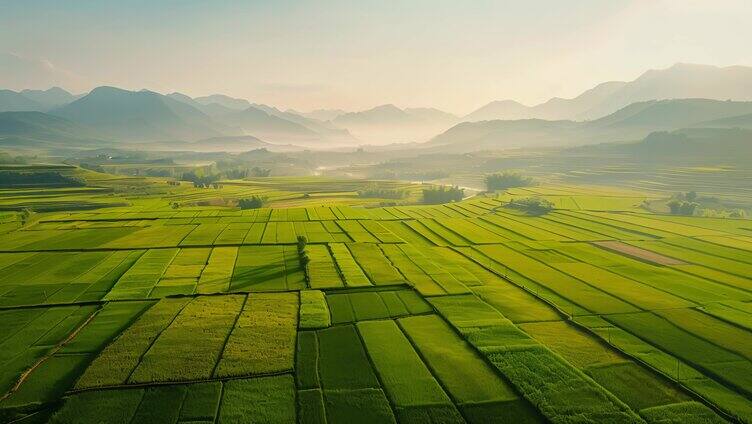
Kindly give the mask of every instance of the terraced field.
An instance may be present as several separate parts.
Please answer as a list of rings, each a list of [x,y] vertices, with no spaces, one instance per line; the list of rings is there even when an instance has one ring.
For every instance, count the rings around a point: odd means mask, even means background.
[[[4,217],[0,240],[0,422],[107,423],[287,422],[312,423],[489,423],[752,423],[752,221],[742,219],[682,218],[647,213],[638,206],[651,196],[641,192],[569,186],[534,187],[537,194],[556,199],[556,210],[534,217],[503,206],[520,191],[475,197],[456,203],[433,206],[360,207],[332,201],[334,190],[353,191],[336,180],[319,202],[298,195],[312,191],[310,181],[262,179],[233,184],[232,190],[277,190],[302,204],[242,211],[231,207],[200,205],[200,190],[122,189],[135,199],[127,205],[75,211],[41,211],[22,225],[12,213]],[[18,196],[2,191],[0,204],[18,204]],[[103,202],[100,194],[79,193],[91,203]],[[297,245],[300,237],[307,239],[304,262]]]

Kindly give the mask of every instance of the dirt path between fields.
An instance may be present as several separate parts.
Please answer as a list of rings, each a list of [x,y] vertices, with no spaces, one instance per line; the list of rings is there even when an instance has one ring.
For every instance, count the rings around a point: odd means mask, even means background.
[[[649,262],[661,265],[685,265],[686,262],[673,258],[669,257],[644,249],[635,246],[629,245],[619,241],[598,241],[593,243],[599,247],[619,253]]]

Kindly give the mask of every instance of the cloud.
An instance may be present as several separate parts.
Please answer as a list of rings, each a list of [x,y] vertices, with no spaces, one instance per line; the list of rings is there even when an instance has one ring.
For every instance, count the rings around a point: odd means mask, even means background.
[[[47,59],[26,58],[12,53],[0,53],[0,81],[3,88],[18,90],[25,89],[46,89],[54,86],[58,86],[72,90],[84,90],[87,85],[84,78],[72,72],[57,66]]]

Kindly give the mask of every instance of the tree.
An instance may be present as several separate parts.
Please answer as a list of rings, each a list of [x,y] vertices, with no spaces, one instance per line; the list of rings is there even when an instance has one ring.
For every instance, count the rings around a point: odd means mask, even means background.
[[[427,204],[437,204],[453,202],[462,200],[464,196],[464,190],[456,186],[453,187],[442,186],[435,188],[423,190],[423,202]]]
[[[307,238],[304,236],[297,236],[297,249],[301,266],[303,270],[304,274],[305,281],[309,283],[310,279],[308,269],[308,264],[310,260],[305,249],[307,244]]]
[[[695,202],[685,201],[683,200],[673,199],[667,203],[671,214],[676,215],[685,215],[689,216],[693,215],[699,206],[699,204]]]
[[[486,176],[485,179],[486,186],[489,191],[500,190],[504,190],[515,187],[523,187],[533,185],[534,182],[532,178],[523,176],[519,174],[505,171],[506,172],[491,174]]]
[[[554,204],[545,199],[537,197],[526,197],[528,198],[515,199],[508,203],[507,206],[516,209],[522,210],[532,215],[542,215],[554,209]]]
[[[241,210],[262,208],[264,202],[263,198],[257,196],[253,196],[248,199],[239,199],[238,204]]]

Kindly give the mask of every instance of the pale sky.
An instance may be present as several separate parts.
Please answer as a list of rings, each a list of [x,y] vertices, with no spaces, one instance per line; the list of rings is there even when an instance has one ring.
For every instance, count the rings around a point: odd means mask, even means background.
[[[570,97],[607,80],[632,80],[650,68],[664,68],[678,62],[718,65],[752,65],[752,0],[577,0],[497,1],[391,0],[265,1],[153,0],[0,0],[0,88],[45,88],[54,83],[76,92],[107,84],[130,89],[146,88],[160,92],[178,91],[194,96],[222,93],[280,107],[306,111],[319,108],[359,110],[390,102],[402,107],[429,106],[464,114],[492,100],[513,99],[532,105],[554,96]]]

